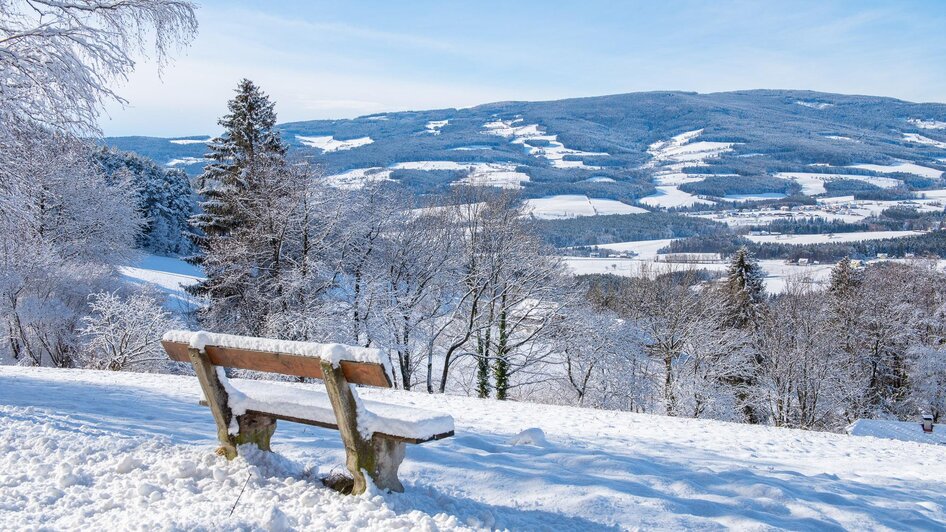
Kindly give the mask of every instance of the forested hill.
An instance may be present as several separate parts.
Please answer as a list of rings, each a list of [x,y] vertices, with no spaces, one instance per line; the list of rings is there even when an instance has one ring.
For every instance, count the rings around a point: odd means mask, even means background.
[[[498,102],[470,108],[377,114],[348,120],[319,120],[281,124],[280,131],[296,153],[314,159],[343,184],[357,183],[368,176],[398,182],[420,192],[436,190],[472,174],[487,183],[521,187],[526,197],[579,193],[628,201],[654,193],[654,176],[662,142],[664,163],[701,162],[687,172],[719,176],[768,177],[780,172],[801,172],[816,164],[823,168],[854,165],[892,165],[905,162],[946,170],[946,105],[912,103],[890,98],[831,94],[807,91],[755,90],[723,93],[649,92],[542,102]],[[202,167],[207,135],[183,138],[117,137],[105,140],[114,147],[138,153],[196,175]],[[784,182],[757,182],[761,193],[787,186]],[[842,172],[872,175],[871,168],[846,169]]]

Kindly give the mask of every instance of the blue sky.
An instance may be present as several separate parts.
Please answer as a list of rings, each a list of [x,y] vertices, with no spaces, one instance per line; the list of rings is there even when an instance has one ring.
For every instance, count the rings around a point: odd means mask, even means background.
[[[946,102],[946,1],[666,1],[640,2],[570,1],[428,1],[366,2],[290,2],[208,1],[199,3],[200,36],[159,74],[145,58],[118,92],[130,102],[124,108],[112,104],[101,124],[106,135],[185,135],[217,132],[216,122],[240,77],[251,78],[276,100],[280,122],[322,118],[347,118],[375,112],[467,106],[501,100],[542,100],[650,90],[682,90],[709,92],[756,88],[791,88],[889,96],[915,101]]]

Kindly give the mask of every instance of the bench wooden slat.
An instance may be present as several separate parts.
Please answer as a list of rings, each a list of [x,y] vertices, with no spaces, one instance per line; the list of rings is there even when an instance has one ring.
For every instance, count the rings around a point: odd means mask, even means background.
[[[271,417],[280,420],[313,426],[333,430],[338,430],[338,426],[332,423],[328,423],[285,415],[255,410],[247,410],[246,413],[255,415]],[[428,438],[412,438],[382,433],[377,433],[378,435],[386,438],[411,444],[421,444],[426,442],[439,440],[454,436],[456,431],[451,431],[434,435]],[[205,407],[209,406],[208,401],[201,399],[198,404]]]
[[[324,379],[319,358],[283,353],[277,353],[207,345],[205,351],[213,365],[218,366],[276,373],[300,377]],[[378,387],[391,388],[392,384],[383,366],[379,364],[349,361],[342,361],[340,365],[347,382]],[[191,362],[188,352],[189,345],[181,342],[162,341],[162,345],[170,358],[182,362]]]

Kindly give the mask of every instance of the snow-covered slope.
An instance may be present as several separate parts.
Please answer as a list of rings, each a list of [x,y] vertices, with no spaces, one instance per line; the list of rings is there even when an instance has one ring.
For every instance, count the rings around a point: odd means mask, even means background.
[[[941,445],[946,446],[946,430],[942,424],[935,425],[932,433],[923,432],[920,421],[912,422],[907,422],[887,420],[859,419],[847,427],[846,431],[853,436],[860,436],[890,439]]]
[[[194,377],[2,367],[0,371],[0,518],[3,528],[98,529],[419,529],[501,528],[539,530],[780,528],[801,529],[940,529],[946,526],[946,447],[888,440],[593,410],[364,389],[363,397],[449,413],[456,419],[456,437],[409,448],[401,473],[407,493],[344,497],[320,486],[318,476],[343,469],[342,447],[336,432],[281,422],[273,439],[275,454],[250,453],[230,463],[215,455],[211,413],[196,404],[200,393]]]
[[[585,195],[558,195],[548,197],[526,200],[525,205],[526,210],[534,217],[538,219],[564,219],[582,216],[589,216],[623,214],[638,214],[648,212],[644,209],[615,200],[591,198]]]
[[[182,312],[195,309],[199,304],[198,299],[186,292],[186,288],[203,280],[203,273],[200,268],[187,263],[182,259],[149,255],[144,255],[132,266],[124,266],[119,268],[119,272],[127,282],[164,293],[166,300],[165,305],[169,310]]]

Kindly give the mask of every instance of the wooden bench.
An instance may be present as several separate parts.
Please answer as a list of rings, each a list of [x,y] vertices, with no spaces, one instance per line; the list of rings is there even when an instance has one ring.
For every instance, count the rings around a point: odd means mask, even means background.
[[[353,494],[363,493],[367,487],[364,471],[379,488],[402,492],[403,486],[397,477],[398,468],[404,457],[405,445],[442,439],[454,435],[453,421],[450,416],[392,404],[361,400],[352,384],[389,388],[392,384],[380,350],[341,345],[285,341],[188,331],[170,331],[163,336],[162,344],[170,359],[192,364],[206,400],[201,402],[211,408],[221,446],[218,451],[230,460],[237,455],[238,445],[251,443],[268,452],[277,419],[339,430],[346,453],[346,464],[354,479]],[[229,382],[222,368],[246,369],[323,380],[326,392],[270,381]]]

